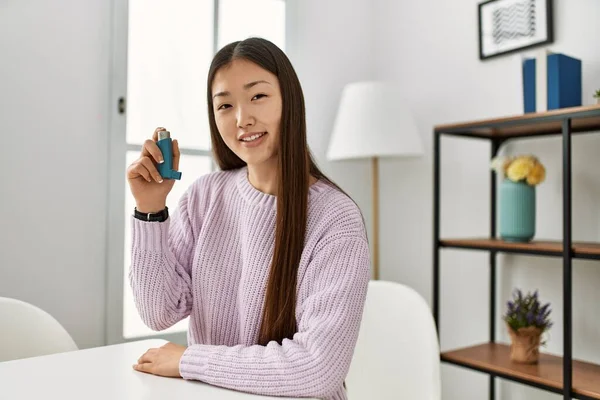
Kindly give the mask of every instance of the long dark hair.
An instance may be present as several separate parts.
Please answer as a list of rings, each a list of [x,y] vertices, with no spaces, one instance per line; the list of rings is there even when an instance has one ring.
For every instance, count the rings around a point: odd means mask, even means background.
[[[277,210],[274,252],[268,282],[258,343],[264,345],[273,340],[281,343],[284,338],[291,339],[297,330],[295,315],[296,301],[297,272],[304,244],[307,220],[308,193],[311,175],[341,189],[321,172],[314,161],[307,144],[304,97],[300,83],[291,63],[283,51],[270,41],[260,38],[248,38],[248,39],[231,43],[220,49],[214,57],[209,70],[207,82],[208,112],[213,153],[215,159],[221,170],[231,170],[243,167],[247,164],[230,150],[221,137],[216,125],[212,100],[212,85],[216,72],[236,59],[243,59],[254,63],[278,77],[282,99],[282,112],[280,126],[278,161]]]

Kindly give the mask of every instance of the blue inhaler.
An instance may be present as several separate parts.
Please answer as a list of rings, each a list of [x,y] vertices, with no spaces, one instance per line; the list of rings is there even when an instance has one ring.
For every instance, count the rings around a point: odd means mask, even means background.
[[[157,144],[161,151],[163,156],[164,162],[160,164],[157,164],[157,169],[161,176],[165,179],[174,179],[181,180],[181,172],[173,170],[173,157],[172,140],[170,136],[170,131],[158,131],[158,139]]]

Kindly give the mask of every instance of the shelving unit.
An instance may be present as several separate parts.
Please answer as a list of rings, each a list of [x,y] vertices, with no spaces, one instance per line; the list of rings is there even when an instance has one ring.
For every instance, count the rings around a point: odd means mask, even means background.
[[[495,382],[497,377],[536,387],[563,395],[564,400],[575,398],[586,400],[595,399],[600,400],[600,366],[572,359],[572,258],[600,260],[600,243],[584,242],[572,242],[571,185],[571,136],[576,133],[589,133],[600,130],[600,105],[594,105],[556,110],[495,119],[453,124],[439,125],[434,128],[434,219],[433,290],[433,313],[439,335],[440,291],[440,251],[446,248],[489,251],[489,277],[490,297],[489,342],[441,353],[441,361],[489,374],[489,400],[495,400]],[[562,135],[563,183],[563,241],[534,241],[527,243],[508,243],[496,237],[496,175],[491,171],[490,198],[490,236],[485,238],[440,238],[440,167],[441,139],[443,135],[487,140],[491,142],[491,158],[495,157],[502,144],[508,140],[529,137],[533,138],[554,135]],[[563,258],[563,307],[564,313],[563,334],[564,340],[562,357],[542,353],[538,365],[525,365],[511,362],[509,358],[509,346],[496,343],[496,262],[498,253],[514,253]]]

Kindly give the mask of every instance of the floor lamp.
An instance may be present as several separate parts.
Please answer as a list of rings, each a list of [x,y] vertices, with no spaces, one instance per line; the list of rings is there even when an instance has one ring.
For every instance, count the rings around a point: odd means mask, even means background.
[[[373,279],[379,280],[379,157],[390,157],[418,156],[423,153],[422,145],[416,124],[410,112],[402,101],[402,92],[394,85],[390,83],[374,81],[356,82],[346,85],[343,90],[332,133],[327,154],[327,160],[371,159],[372,166],[373,236],[371,241],[373,253]]]

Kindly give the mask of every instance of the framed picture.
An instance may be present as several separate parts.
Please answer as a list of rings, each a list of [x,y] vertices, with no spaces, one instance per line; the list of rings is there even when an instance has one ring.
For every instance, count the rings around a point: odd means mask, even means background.
[[[515,52],[553,42],[553,29],[552,0],[489,0],[478,5],[479,29],[479,58],[483,60],[501,55]]]

